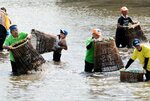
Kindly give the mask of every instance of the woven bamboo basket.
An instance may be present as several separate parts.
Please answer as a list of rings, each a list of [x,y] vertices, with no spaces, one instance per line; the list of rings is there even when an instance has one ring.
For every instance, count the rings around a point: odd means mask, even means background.
[[[142,82],[143,80],[143,78],[144,72],[139,70],[130,70],[128,71],[120,71],[120,81],[123,82]]]
[[[33,33],[36,37],[36,50],[41,54],[47,52],[49,52],[53,51],[54,45],[56,41],[56,37],[52,35],[44,33],[34,29],[32,29],[31,32],[32,35]]]
[[[44,63],[45,63],[45,61],[43,57],[34,49],[28,40],[23,40],[19,42],[12,45],[13,49],[11,50],[13,54],[15,61],[16,63],[17,61],[18,67],[19,68],[15,68],[18,70],[16,70],[18,74],[25,74],[29,72],[27,71],[36,70],[34,71],[40,70],[40,66]]]
[[[102,41],[95,41],[94,46],[94,71],[99,72],[109,72],[118,70],[122,68],[123,67],[123,63],[119,54],[119,52],[115,44],[115,43],[114,39],[107,39],[106,41],[106,39]]]
[[[134,39],[135,38],[141,39],[140,40],[145,42],[146,40],[147,42],[147,39],[143,31],[144,30],[142,30],[140,25],[136,25],[138,26],[135,26],[135,28],[129,28],[126,33],[127,40],[127,44],[130,49],[132,46],[132,42]]]

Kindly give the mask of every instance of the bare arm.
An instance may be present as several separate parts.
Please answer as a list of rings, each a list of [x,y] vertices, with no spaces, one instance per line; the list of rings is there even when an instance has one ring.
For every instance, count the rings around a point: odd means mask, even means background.
[[[68,48],[67,44],[65,39],[62,39],[60,43],[59,44],[59,45],[62,49],[67,50]]]
[[[124,28],[122,24],[121,26],[119,22],[117,25],[117,28]]]
[[[27,37],[26,37],[29,41],[31,39],[32,35],[28,33],[27,32]]]

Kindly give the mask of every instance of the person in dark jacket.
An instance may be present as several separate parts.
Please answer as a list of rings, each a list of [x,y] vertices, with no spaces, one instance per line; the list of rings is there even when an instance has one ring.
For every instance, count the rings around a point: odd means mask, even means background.
[[[116,46],[119,48],[123,48],[127,46],[128,45],[127,41],[128,43],[126,35],[128,30],[127,31],[129,24],[129,23],[134,24],[135,24],[132,20],[127,14],[128,14],[128,8],[126,7],[122,7],[120,10],[122,15],[119,17],[117,26],[115,38]]]
[[[4,50],[3,49],[3,44],[6,38],[7,34],[6,35],[7,31],[3,25],[1,23],[0,25],[0,51]]]

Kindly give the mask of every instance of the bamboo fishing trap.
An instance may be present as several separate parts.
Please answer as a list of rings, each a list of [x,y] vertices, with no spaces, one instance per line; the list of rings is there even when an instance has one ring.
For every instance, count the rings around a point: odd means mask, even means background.
[[[142,30],[140,25],[135,26],[133,29],[132,27],[128,29],[126,33],[128,34],[126,34],[127,40],[127,44],[130,49],[132,46],[132,42],[134,39],[135,38],[141,39],[140,40],[145,42],[146,40],[147,42],[147,39],[143,31],[144,30]],[[133,24],[133,26],[134,26],[134,25]]]
[[[36,50],[41,54],[46,52],[50,52],[54,50],[54,45],[56,41],[56,37],[52,35],[44,33],[34,29],[32,29],[31,32],[32,35],[33,33],[36,37]]]
[[[43,57],[35,50],[28,40],[23,40],[19,42],[12,45],[13,49],[11,50],[13,54],[15,61],[16,63],[17,61],[18,68],[16,68],[17,73],[21,74],[25,74],[29,71],[34,70],[36,71],[41,69],[40,67],[44,62],[45,64],[45,61]]]
[[[117,48],[116,47],[114,39],[106,39],[108,40],[99,41],[95,41],[94,46],[94,71],[99,72],[109,72],[118,70],[122,68],[123,67],[123,63],[119,54],[119,52]]]
[[[140,70],[121,70],[120,73],[120,81],[123,82],[142,82],[144,79],[143,80],[144,76],[143,78],[144,72]]]

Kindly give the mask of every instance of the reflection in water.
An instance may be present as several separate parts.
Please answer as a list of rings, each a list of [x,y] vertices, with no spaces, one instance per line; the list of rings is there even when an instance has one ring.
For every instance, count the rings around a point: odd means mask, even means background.
[[[89,84],[91,88],[90,91],[91,95],[94,95],[90,98],[95,99],[101,99],[102,101],[105,100],[103,101],[107,100],[111,100],[110,99],[115,101],[119,99],[122,100],[120,99],[126,100],[126,96],[128,96],[128,97],[131,101],[134,97],[132,94],[132,91],[130,89],[126,90],[126,85],[120,85],[119,81],[117,77],[113,78],[115,77],[111,78],[113,77],[106,77],[106,76],[103,78],[96,79],[94,78],[90,78],[89,80]],[[118,91],[118,86],[122,88],[123,89],[119,89]],[[131,94],[132,96],[130,97]],[[113,86],[112,84],[113,82]],[[121,99],[120,97],[121,95]]]
[[[5,62],[8,57],[8,51],[0,51],[0,62]]]
[[[85,39],[91,35],[89,31],[93,28],[100,28],[104,36],[114,36],[116,28],[117,20],[120,15],[119,8],[125,5],[129,8],[129,14],[133,19],[135,21],[139,21],[149,40],[150,38],[149,34],[150,32],[150,11],[150,0],[41,0],[4,0],[0,0],[0,5],[6,7],[9,15],[13,23],[18,25],[20,31],[25,31],[29,33],[34,28],[41,31],[54,34],[59,34],[59,29],[63,28],[64,29],[68,30],[69,33],[67,39],[69,50],[62,52],[62,63],[58,64],[53,63],[52,58],[52,53],[47,53],[43,54],[44,58],[48,61],[48,65],[46,71],[39,73],[31,75],[14,76],[10,76],[11,68],[7,57],[7,61],[3,59],[4,63],[0,62],[0,71],[1,69],[0,78],[1,81],[0,86],[0,93],[0,100],[5,101],[48,101],[86,101],[115,100],[128,100],[132,101],[149,100],[149,83],[121,83],[119,79],[119,72],[105,73],[101,76],[89,75],[83,74],[79,75],[84,69]],[[121,55],[124,63],[128,60],[132,50],[128,50],[120,50]],[[136,62],[135,65],[138,69]]]
[[[150,98],[149,94],[150,96],[150,90],[149,92],[150,86],[150,82],[146,82],[146,83],[142,85],[138,85],[137,88],[141,88],[141,89],[136,91],[135,89],[134,95],[137,96],[144,101],[148,101]]]
[[[44,70],[42,71],[40,71],[36,73],[26,75],[16,76],[10,76],[9,81],[9,83],[7,89],[8,92],[7,95],[8,100],[12,100],[12,99],[16,100],[27,99],[31,100],[34,99],[34,93],[39,93],[37,92],[36,91],[41,85],[42,81],[46,74],[46,71]],[[34,91],[31,89],[35,89],[35,91]]]

